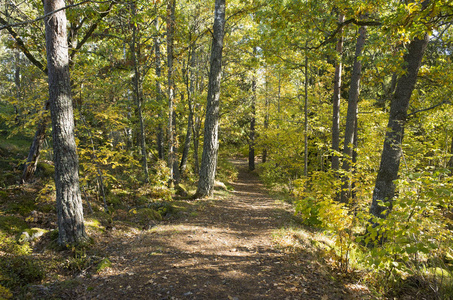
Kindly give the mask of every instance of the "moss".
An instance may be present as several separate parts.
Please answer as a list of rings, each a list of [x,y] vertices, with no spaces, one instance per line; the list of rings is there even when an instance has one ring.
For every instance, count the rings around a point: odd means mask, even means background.
[[[104,258],[97,264],[96,268],[96,272],[99,273],[105,269],[111,267],[112,265],[111,261],[107,258]]]
[[[137,220],[141,225],[145,225],[149,223],[150,221],[161,220],[162,216],[155,210],[151,208],[142,208],[138,210],[134,209],[129,212],[136,216]]]
[[[21,218],[20,218],[13,216],[0,216],[0,230],[5,232],[9,234],[18,234],[22,232],[26,229],[28,229],[28,226],[26,222]]]
[[[109,213],[102,211],[98,211],[89,216],[91,217],[86,219],[88,220],[95,223],[105,227],[111,224],[113,220],[112,219],[112,215],[109,214]]]
[[[121,198],[118,196],[111,194],[109,194],[106,198],[106,200],[107,204],[113,206],[113,207],[117,207],[121,206],[122,202]]]
[[[23,216],[28,216],[32,211],[37,209],[37,204],[36,206],[35,199],[29,194],[25,194],[20,197],[13,200],[7,202],[7,204],[6,211],[10,213],[18,213]]]
[[[55,167],[48,163],[39,161],[37,165],[37,175],[42,177],[49,178],[53,178],[55,170]]]
[[[149,204],[148,207],[151,208],[156,211],[163,217],[168,215],[174,213],[175,210],[172,204],[168,202],[164,201],[160,202],[154,202]]]

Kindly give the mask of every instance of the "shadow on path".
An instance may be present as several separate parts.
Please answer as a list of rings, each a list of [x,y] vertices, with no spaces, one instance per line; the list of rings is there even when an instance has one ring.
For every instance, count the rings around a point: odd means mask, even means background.
[[[159,225],[147,231],[139,231],[120,235],[116,234],[116,239],[105,249],[113,264],[111,269],[89,279],[84,279],[85,295],[87,299],[228,299],[352,299],[347,289],[327,274],[309,252],[297,253],[297,259],[290,255],[286,255],[274,247],[272,240],[273,232],[289,223],[293,214],[289,205],[278,201],[269,196],[256,175],[247,171],[245,162],[233,161],[239,169],[238,180],[233,184],[234,190],[228,198],[217,200],[204,200],[197,214],[176,220],[168,224]]]

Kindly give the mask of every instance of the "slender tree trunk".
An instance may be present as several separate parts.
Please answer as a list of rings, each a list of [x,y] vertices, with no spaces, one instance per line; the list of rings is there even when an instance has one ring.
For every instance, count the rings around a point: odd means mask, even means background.
[[[139,63],[137,59],[137,54],[140,55],[139,45],[137,41],[137,28],[134,22],[132,29],[132,36],[131,51],[133,63],[134,73],[133,83],[134,89],[134,96],[136,104],[139,123],[140,129],[139,134],[140,134],[139,138],[140,142],[142,158],[142,162],[144,177],[144,182],[149,182],[149,177],[146,144],[144,122],[142,111],[142,107],[143,97],[141,79],[139,67]],[[131,3],[132,16],[135,17],[136,15],[136,8],[135,3]]]
[[[211,196],[213,191],[217,163],[218,149],[219,146],[218,141],[219,115],[220,103],[220,86],[221,78],[222,56],[225,20],[225,0],[215,0],[215,13],[213,29],[213,40],[211,50],[210,68],[208,92],[205,124],[204,131],[204,138],[203,151],[200,172],[200,176],[196,193],[194,197],[197,198]]]
[[[358,101],[360,90],[360,83],[362,68],[360,57],[362,54],[366,39],[366,27],[362,26],[359,30],[359,35],[356,44],[355,56],[351,79],[349,94],[347,115],[346,120],[345,135],[343,152],[344,156],[342,169],[346,172],[342,179],[342,189],[340,202],[344,203],[348,203],[351,195],[351,178],[346,173],[350,171],[353,152],[355,124],[357,119]]]
[[[268,81],[266,76],[265,87],[265,109],[264,126],[264,130],[266,133],[267,135],[267,131],[269,127],[269,108]],[[262,159],[262,163],[266,163],[268,154],[267,147],[267,145],[265,145],[263,149]]]
[[[189,112],[187,128],[185,141],[182,154],[180,166],[180,174],[182,177],[186,168],[188,159],[191,141],[192,140],[194,121],[193,123],[194,116],[193,99],[192,99],[194,92],[195,78],[194,74],[195,64],[195,51],[193,46],[190,52],[190,56],[189,61],[190,61],[187,74],[188,78],[186,78],[186,87],[188,95],[188,100]]]
[[[65,10],[60,10],[45,19],[47,60],[49,89],[49,98],[52,123],[55,171],[55,179],[58,225],[59,234],[58,243],[64,245],[84,242],[87,238],[84,225],[82,203],[79,185],[78,169],[79,165],[74,134],[74,124],[69,69],[69,61]],[[47,14],[65,6],[65,2],[61,0],[44,0],[44,13]]]
[[[448,168],[453,171],[453,137],[452,135],[450,150],[450,154],[452,155],[449,160],[448,164]]]
[[[167,63],[168,71],[167,75],[168,83],[168,105],[169,113],[168,111],[169,118],[168,122],[169,140],[168,166],[170,169],[170,180],[172,184],[175,180],[175,172],[174,167],[176,159],[175,154],[175,141],[176,143],[175,135],[174,120],[173,116],[174,108],[175,90],[173,76],[173,48],[175,13],[175,0],[169,0],[167,6]]]
[[[28,182],[35,172],[36,170],[39,159],[41,149],[45,139],[47,126],[50,121],[50,116],[48,113],[49,105],[50,105],[49,101],[46,101],[43,111],[41,120],[39,121],[37,129],[31,146],[29,152],[26,163],[25,162],[24,168],[21,179],[22,183]]]
[[[256,75],[253,75],[252,83],[251,87],[252,91],[252,96],[251,94],[252,99],[251,108],[250,131],[249,140],[249,170],[252,171],[255,169],[255,139],[256,131],[255,133],[256,111]],[[256,48],[254,48],[254,53],[256,53]]]
[[[308,56],[306,51],[305,56],[305,67],[304,65],[305,72],[304,93],[304,176],[308,178],[308,82],[309,78],[308,69]],[[308,42],[307,41],[306,46],[308,46]]]
[[[159,18],[157,14],[157,2],[155,5],[156,18],[155,19],[155,26],[157,35],[154,41],[155,45],[155,73],[157,78],[156,81],[156,101],[159,106],[162,98],[162,94],[160,81],[161,75],[161,61],[160,46],[159,29],[160,31],[159,24]],[[158,158],[163,161],[164,158],[164,135],[163,122],[161,121],[163,116],[163,112],[161,108],[159,108],[159,112],[158,117],[159,120],[157,132],[157,142]]]
[[[336,63],[335,68],[334,88],[333,97],[333,107],[332,130],[332,150],[339,152],[340,150],[339,146],[340,144],[340,115],[341,93],[342,65],[341,59],[343,47],[343,42],[342,29],[339,33],[339,39],[336,46],[336,50],[339,57]],[[332,169],[338,172],[340,164],[338,155],[334,153],[332,156]],[[341,24],[344,20],[344,15],[340,13],[338,20]]]
[[[423,39],[414,38],[408,45],[408,51],[404,57],[404,72],[398,80],[395,92],[392,97],[388,123],[382,152],[380,165],[373,194],[372,203],[369,211],[375,216],[381,218],[386,218],[392,209],[395,192],[395,185],[394,181],[398,178],[399,165],[402,154],[402,142],[404,134],[404,128],[406,121],[410,98],[415,87],[419,69],[420,68],[424,53],[429,41],[429,35],[426,33]]]

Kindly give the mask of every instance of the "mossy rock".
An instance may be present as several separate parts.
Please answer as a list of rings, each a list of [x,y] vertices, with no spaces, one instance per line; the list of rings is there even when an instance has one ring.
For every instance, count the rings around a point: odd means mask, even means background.
[[[148,224],[152,221],[160,220],[163,218],[162,217],[159,213],[159,212],[151,208],[142,208],[137,210],[135,209],[131,210],[130,213],[136,216],[138,222],[142,225],[146,225]]]
[[[113,220],[112,219],[112,215],[104,211],[97,211],[99,212],[95,212],[87,219],[93,222],[97,223],[105,227],[111,224]]]
[[[45,162],[39,161],[41,162],[38,162],[36,171],[38,176],[44,177],[46,178],[50,177],[51,178],[54,176],[55,168],[52,164]]]
[[[39,239],[45,234],[50,231],[45,229],[37,228],[30,228],[32,229],[27,229],[24,231],[19,235],[18,235],[16,239],[19,244],[24,244],[28,242],[35,242]]]
[[[9,234],[18,234],[29,228],[27,223],[21,218],[20,218],[13,216],[0,216],[0,230],[5,232]]]
[[[160,202],[159,201],[151,203],[150,203],[147,208],[151,208],[156,211],[163,217],[168,215],[174,213],[175,209],[173,205],[171,203],[164,201]]]

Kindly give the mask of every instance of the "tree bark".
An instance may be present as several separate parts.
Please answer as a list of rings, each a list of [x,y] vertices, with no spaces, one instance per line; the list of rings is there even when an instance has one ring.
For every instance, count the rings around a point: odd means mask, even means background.
[[[204,138],[203,151],[200,170],[200,176],[196,193],[194,197],[197,198],[212,196],[216,171],[218,150],[219,145],[218,140],[219,117],[220,101],[220,86],[221,78],[222,56],[225,21],[225,0],[215,0],[215,13],[213,29],[213,40],[211,50],[210,69],[208,90],[206,114],[204,133]]]
[[[254,73],[251,86],[252,92],[251,98],[252,96],[251,108],[250,131],[249,140],[249,170],[251,171],[255,170],[255,139],[256,131],[255,133],[256,113],[256,76]],[[254,48],[254,55],[256,52],[256,48]]]
[[[139,121],[140,133],[139,131],[140,136],[139,136],[142,158],[142,164],[144,176],[144,181],[145,183],[149,182],[149,177],[146,144],[144,122],[142,110],[143,94],[142,87],[141,76],[139,68],[139,63],[137,58],[137,54],[140,55],[139,44],[137,41],[137,28],[135,22],[132,25],[132,34],[131,51],[133,63],[134,73],[133,81],[134,95],[135,100],[137,109],[137,113]],[[131,3],[132,17],[136,17],[136,8],[135,3]]]
[[[59,232],[58,243],[64,245],[84,242],[87,238],[84,225],[82,203],[79,185],[78,169],[79,165],[74,134],[74,124],[69,69],[69,61],[65,11],[62,10],[45,19],[47,60],[49,91],[49,98],[52,124],[55,171],[55,179],[58,225]],[[66,5],[64,0],[43,0],[45,15]]]
[[[38,125],[32,144],[30,148],[26,163],[24,165],[23,175],[20,182],[25,183],[32,177],[36,170],[37,164],[39,160],[41,149],[45,139],[47,126],[50,121],[50,116],[43,112],[43,117]],[[76,54],[89,39],[102,19],[109,14],[114,3],[113,1],[107,10],[101,14],[95,23],[91,25],[89,29],[84,36],[81,41],[77,42],[77,47],[71,50],[69,64],[70,69],[74,64]],[[33,64],[45,74],[48,75],[48,69],[30,53],[30,52],[23,41],[11,27],[6,28],[17,42],[19,48],[29,60]],[[45,112],[49,109],[49,101],[48,99],[44,105]],[[0,16],[0,24],[6,25],[4,21]]]
[[[264,126],[264,130],[266,133],[267,135],[267,131],[269,127],[269,104],[268,85],[268,79],[266,75],[265,80],[265,109]],[[262,157],[262,163],[266,163],[268,155],[267,145],[264,145]]]
[[[304,176],[308,178],[308,82],[309,78],[308,69],[308,54],[306,50],[305,55],[305,63],[304,70],[305,74],[304,91]],[[306,42],[306,46],[308,46],[308,42]]]
[[[50,116],[47,112],[50,105],[49,101],[46,101],[42,114],[42,118],[39,123],[31,146],[29,152],[26,163],[25,162],[24,168],[21,179],[21,183],[28,182],[35,172],[36,170],[39,159],[41,149],[45,139],[47,126],[50,120]]]
[[[183,176],[186,168],[189,154],[190,146],[192,138],[193,133],[194,119],[193,96],[195,87],[195,76],[194,72],[195,66],[195,50],[193,45],[191,48],[189,60],[190,62],[188,68],[187,74],[185,80],[186,84],[186,88],[188,96],[188,100],[189,112],[187,128],[185,140],[182,154],[180,166],[180,176]]]
[[[160,82],[161,72],[161,57],[160,53],[159,22],[159,18],[157,14],[157,2],[155,5],[156,16],[155,21],[155,26],[157,34],[156,38],[154,39],[155,47],[155,73],[157,78],[156,81],[156,101],[159,105],[162,98],[162,94]],[[164,159],[164,136],[163,123],[161,120],[163,116],[162,108],[159,108],[159,121],[157,133],[157,143],[158,157],[161,161]]]
[[[341,59],[343,47],[343,43],[342,28],[339,33],[339,39],[336,46],[336,50],[338,54],[339,58],[335,66],[334,88],[333,97],[333,106],[332,129],[332,150],[339,152],[340,150],[339,146],[340,144],[340,125],[339,127],[340,119],[341,90],[342,68],[342,63]],[[338,172],[340,164],[338,155],[334,153],[332,156],[332,169]],[[344,15],[340,14],[338,20],[341,24],[344,20]]]
[[[167,63],[168,71],[167,75],[168,83],[168,113],[169,117],[168,124],[169,139],[168,166],[170,169],[170,179],[171,185],[176,180],[175,175],[175,171],[174,167],[176,159],[175,150],[175,143],[176,143],[173,113],[174,111],[174,106],[175,90],[173,76],[173,45],[174,33],[175,11],[175,0],[169,0],[167,6]]]
[[[415,87],[418,73],[423,57],[424,53],[429,41],[429,37],[426,33],[423,39],[415,38],[408,44],[408,51],[404,57],[404,70],[403,74],[398,80],[395,92],[392,97],[388,123],[381,158],[380,166],[375,185],[370,212],[375,216],[379,218],[386,218],[392,209],[395,192],[395,185],[394,181],[397,179],[402,151],[402,142],[404,134],[404,128],[406,121],[410,98]]]
[[[366,27],[362,26],[359,30],[359,35],[356,44],[355,56],[348,98],[348,107],[346,121],[344,144],[343,154],[344,154],[343,164],[342,169],[346,172],[342,178],[342,188],[340,201],[343,203],[348,203],[351,195],[351,178],[347,174],[350,170],[352,157],[353,155],[354,135],[357,117],[358,101],[360,90],[360,82],[362,69],[362,65],[360,59],[365,43],[366,37]]]

